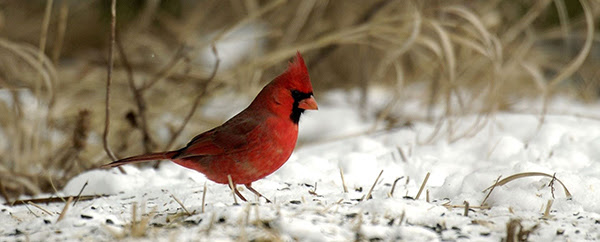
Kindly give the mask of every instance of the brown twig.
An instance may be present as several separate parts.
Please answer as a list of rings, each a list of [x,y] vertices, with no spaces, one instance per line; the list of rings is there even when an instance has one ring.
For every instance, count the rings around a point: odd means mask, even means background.
[[[140,131],[142,132],[143,142],[144,151],[147,153],[151,152],[152,148],[153,141],[148,130],[148,124],[146,116],[146,103],[143,97],[142,91],[135,86],[135,82],[133,74],[133,69],[126,55],[119,33],[117,33],[115,37],[116,37],[116,45],[121,59],[126,71],[127,75],[128,84],[133,95],[137,108],[137,115],[140,120]]]
[[[554,193],[555,189],[554,186],[554,182],[556,179],[556,173],[554,173],[550,182],[547,186],[551,188],[551,194],[553,199],[555,199],[555,195]]]
[[[186,116],[181,126],[175,132],[166,146],[165,149],[168,150],[170,149],[183,130],[194,114],[199,104],[201,99],[207,92],[208,87],[209,83],[213,80],[216,75],[219,66],[221,61],[216,48],[215,45],[212,45],[212,52],[216,58],[215,65],[210,76],[206,80],[204,83],[200,93],[196,97],[193,104],[192,108]]]
[[[14,201],[11,203],[5,203],[2,205],[9,205],[28,204],[29,202],[38,203],[44,203],[46,204],[51,203],[64,202],[64,198],[68,198],[67,199],[76,197],[70,196],[68,197],[58,197],[40,198],[32,199],[18,200]],[[86,196],[82,196],[78,197],[77,198],[78,200],[83,201],[91,200],[102,197],[108,197],[111,195],[90,195]]]
[[[111,0],[111,25],[110,40],[108,57],[107,74],[106,88],[105,109],[105,125],[103,135],[103,146],[106,153],[112,161],[116,161],[118,159],[109,146],[108,142],[108,138],[110,123],[110,99],[111,89],[112,75],[114,63],[114,50],[116,31],[116,0]],[[117,168],[122,172],[120,173],[126,174],[125,170],[121,167]]]
[[[112,161],[118,160],[108,145],[108,138],[110,123],[110,90],[112,79],[112,75],[114,62],[113,55],[113,48],[115,41],[116,15],[116,0],[111,0],[111,27],[109,49],[108,57],[107,74],[106,90],[105,107],[105,128],[103,134],[103,143],[105,151]]]

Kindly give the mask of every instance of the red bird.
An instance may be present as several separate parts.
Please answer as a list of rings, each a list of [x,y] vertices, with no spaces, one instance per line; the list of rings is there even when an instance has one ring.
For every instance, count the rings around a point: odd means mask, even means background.
[[[277,170],[289,159],[296,144],[298,133],[298,124],[301,114],[306,110],[317,110],[318,106],[313,96],[313,90],[305,63],[302,57],[298,51],[294,62],[290,63],[286,71],[266,85],[247,108],[221,125],[194,137],[185,147],[177,150],[140,155],[126,158],[101,166],[104,168],[149,161],[165,159],[170,160],[182,166],[201,172],[209,179],[217,183],[229,184],[229,175],[234,185],[233,190],[242,200],[247,201],[235,187],[235,184],[243,184],[252,192],[260,197],[264,197],[251,187],[252,182],[263,178]]]

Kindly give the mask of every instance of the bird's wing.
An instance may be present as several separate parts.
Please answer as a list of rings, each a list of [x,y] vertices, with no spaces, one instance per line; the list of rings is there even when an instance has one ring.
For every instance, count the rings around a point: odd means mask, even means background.
[[[225,153],[235,153],[247,149],[249,141],[253,138],[251,133],[259,127],[260,121],[252,117],[248,118],[233,118],[222,125],[199,135],[193,138],[184,149],[183,148],[177,156],[173,158],[185,158],[197,156],[212,155],[217,155]]]

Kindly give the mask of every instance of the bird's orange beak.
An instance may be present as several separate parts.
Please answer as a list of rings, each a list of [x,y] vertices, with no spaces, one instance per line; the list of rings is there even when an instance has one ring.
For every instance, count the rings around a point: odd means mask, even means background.
[[[303,100],[299,102],[298,107],[305,110],[318,110],[318,106],[316,101],[313,96],[308,97],[310,98],[303,99]]]

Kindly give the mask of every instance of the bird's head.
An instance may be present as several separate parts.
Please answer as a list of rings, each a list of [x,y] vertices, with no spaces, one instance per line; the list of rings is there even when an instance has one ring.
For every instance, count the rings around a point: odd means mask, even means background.
[[[307,68],[301,55],[298,51],[296,57],[293,62],[290,62],[286,71],[277,77],[263,89],[254,102],[260,99],[267,102],[267,106],[279,115],[289,115],[290,119],[295,123],[299,123],[300,115],[306,110],[317,110],[318,106],[313,95],[313,90]]]

